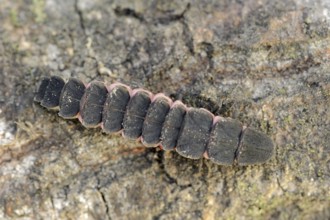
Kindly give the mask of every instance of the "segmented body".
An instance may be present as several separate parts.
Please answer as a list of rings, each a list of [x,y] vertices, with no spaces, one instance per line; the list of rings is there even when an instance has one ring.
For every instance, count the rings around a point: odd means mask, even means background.
[[[218,164],[225,165],[232,165],[236,163],[242,165],[258,164],[266,161],[272,156],[274,149],[273,143],[267,135],[252,128],[243,126],[240,122],[234,119],[215,116],[207,110],[202,108],[189,108],[180,101],[173,101],[161,93],[155,95],[145,89],[132,89],[124,84],[116,83],[107,86],[101,82],[92,82],[86,86],[82,81],[71,77],[68,82],[57,76],[53,76],[42,79],[34,100],[48,109],[59,109],[59,115],[67,119],[78,118],[85,127],[94,127],[101,126],[105,133],[122,133],[123,137],[130,139],[140,139],[143,144],[148,147],[160,146],[163,150],[175,150],[182,156],[193,159],[198,159],[204,157]]]

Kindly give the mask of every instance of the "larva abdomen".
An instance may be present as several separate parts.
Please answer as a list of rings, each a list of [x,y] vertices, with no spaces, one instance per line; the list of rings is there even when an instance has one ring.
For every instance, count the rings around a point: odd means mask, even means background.
[[[150,97],[148,93],[144,91],[137,91],[131,98],[127,106],[123,121],[123,136],[129,139],[136,139],[140,137],[142,133],[143,125],[144,120],[147,113],[148,108],[151,102],[151,101]]]
[[[212,126],[213,120],[213,116],[211,113],[204,109],[193,108],[189,108],[185,115],[181,128],[181,132],[178,139],[176,149],[179,154],[185,157],[193,159],[198,159],[202,157],[205,151],[206,147],[209,140],[209,136]]]
[[[101,126],[104,132],[109,133],[121,132],[125,138],[134,139],[141,138],[142,143],[146,146],[160,146],[165,150],[175,150],[182,156],[193,159],[198,159],[204,156],[216,164],[225,165],[247,165],[264,163],[272,157],[274,150],[274,145],[271,139],[263,133],[250,128],[246,128],[237,120],[214,115],[206,109],[198,108],[187,108],[181,101],[173,101],[162,94],[153,95],[150,91],[139,89],[132,90],[128,86],[118,83],[107,86],[100,82],[93,82],[86,86],[79,80],[72,78],[66,83],[60,77],[53,76],[42,79],[34,100],[50,110],[59,107],[59,115],[64,118],[78,118],[84,126],[89,127]]]
[[[119,132],[123,128],[122,124],[127,105],[130,99],[130,95],[129,91],[125,86],[119,85],[110,90],[105,103],[102,115],[102,126],[103,130],[107,133],[112,133]]]
[[[174,102],[169,111],[165,119],[162,129],[161,134],[162,146],[164,150],[174,150],[176,146],[184,116],[186,113],[186,106],[182,103],[178,101],[177,101],[175,102]]]
[[[235,155],[237,148],[236,146],[239,146],[239,137],[242,131],[243,127],[239,121],[228,118],[223,118],[216,116],[213,121],[214,122],[207,148],[207,155],[211,160],[218,161],[225,165],[230,165],[234,163]]]
[[[158,145],[160,141],[161,131],[167,114],[170,109],[170,103],[172,102],[165,97],[159,96],[154,99],[150,105],[146,116],[143,124],[142,139],[142,143],[147,146],[156,146]]]
[[[64,86],[60,96],[59,105],[60,110],[59,111],[59,116],[63,117],[64,118],[72,118],[76,117],[80,110],[80,101],[85,92],[85,85],[80,80],[72,78],[69,79],[69,80]]]
[[[79,111],[81,121],[84,126],[89,127],[94,127],[98,126],[101,122],[102,121],[102,117],[103,107],[107,97],[107,89],[103,83],[99,82],[92,82],[86,89],[84,94],[80,102],[80,113]]]

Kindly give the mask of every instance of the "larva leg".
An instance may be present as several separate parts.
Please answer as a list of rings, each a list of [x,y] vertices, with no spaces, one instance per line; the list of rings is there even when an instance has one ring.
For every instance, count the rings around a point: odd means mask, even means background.
[[[205,151],[207,143],[208,143],[213,121],[213,115],[208,111],[204,109],[189,108],[185,115],[181,130],[177,144],[176,151],[181,155],[188,158],[194,159],[198,159],[202,157]]]
[[[80,101],[85,91],[85,86],[83,82],[79,80],[74,78],[70,78],[68,82],[64,85],[60,98],[59,105],[60,110],[59,112],[59,116],[60,116],[67,119],[74,118],[77,116],[80,110]]]
[[[104,84],[100,82],[92,82],[86,89],[84,94],[80,102],[80,119],[82,123],[85,127],[95,127],[99,125],[102,119],[103,106],[107,96],[107,90]]]
[[[239,137],[242,131],[242,124],[238,121],[233,119],[216,116],[213,122],[213,126],[209,141],[206,149],[207,157],[213,162],[222,165],[233,165],[235,157],[235,153],[237,150],[239,143]]]
[[[105,104],[104,105],[104,106],[102,118],[102,126],[103,130],[107,133],[115,133],[120,131],[123,127],[122,125],[127,105],[130,99],[130,90],[126,86],[118,85],[114,87],[109,91]]]

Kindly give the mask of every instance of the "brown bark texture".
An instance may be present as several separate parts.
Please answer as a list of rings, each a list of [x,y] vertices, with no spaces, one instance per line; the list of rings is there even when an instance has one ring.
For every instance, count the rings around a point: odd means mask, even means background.
[[[232,1],[228,0],[212,1],[202,0],[164,1],[138,0],[134,1],[118,0],[16,0],[0,0],[0,219],[231,219],[330,219],[330,0],[262,0]],[[274,141],[276,148],[274,157],[267,164],[241,167],[235,166],[219,166],[205,159],[195,160],[186,159],[173,152],[164,151],[154,148],[146,148],[140,143],[126,140],[117,135],[106,135],[99,129],[86,129],[76,120],[66,120],[32,102],[36,87],[41,78],[50,75],[58,75],[64,78],[75,77],[87,82],[101,80],[109,83],[122,82],[135,88],[142,87],[155,93],[162,92],[175,99],[181,99],[189,106],[206,108],[216,114],[237,119],[268,134]]]

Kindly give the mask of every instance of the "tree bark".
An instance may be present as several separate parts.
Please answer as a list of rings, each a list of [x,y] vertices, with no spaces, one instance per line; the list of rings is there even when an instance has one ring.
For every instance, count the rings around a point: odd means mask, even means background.
[[[58,0],[12,1],[1,0],[0,6],[0,219],[329,219],[330,215],[330,98],[330,0],[308,1],[301,0],[195,1],[180,1]],[[76,120],[65,120],[33,102],[34,92],[41,78],[50,75],[58,75],[65,78],[76,77],[87,83],[93,80],[99,80],[110,83],[121,82],[134,87],[142,87],[155,93],[162,92],[176,99],[181,99],[189,106],[206,108],[218,115],[235,118],[266,133],[274,140],[276,147],[275,156],[266,164],[246,167],[228,166],[219,166],[205,159],[197,160],[186,159],[175,153],[152,148],[145,148],[141,143],[128,141],[117,135],[105,135],[98,129],[86,129]]]

